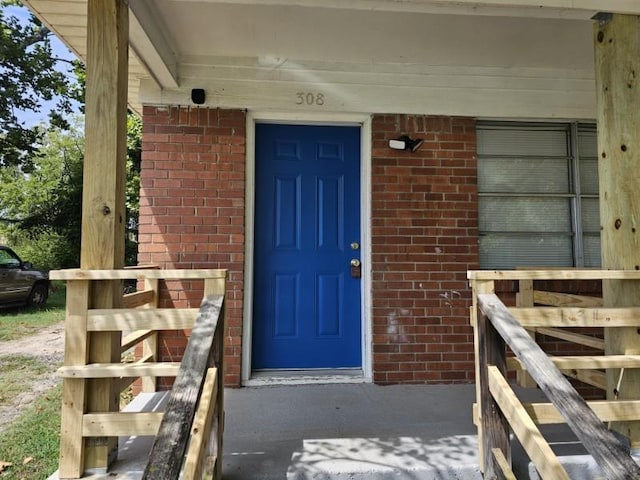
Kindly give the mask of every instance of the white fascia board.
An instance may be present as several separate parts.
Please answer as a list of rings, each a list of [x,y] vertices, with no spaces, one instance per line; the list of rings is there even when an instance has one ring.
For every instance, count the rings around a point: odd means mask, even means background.
[[[161,28],[145,0],[130,1],[129,38],[130,46],[141,62],[159,85],[164,88],[179,88],[177,70],[177,57],[166,36],[168,30]]]
[[[589,19],[596,13],[601,12],[628,14],[640,14],[640,2],[636,0],[489,0],[483,1],[473,0],[311,0],[197,0],[197,3],[226,3],[252,5],[294,6],[316,8],[328,8],[373,11],[406,12],[444,14],[472,14],[496,16],[514,16],[544,18]],[[180,2],[193,2],[196,0],[173,0]]]
[[[504,74],[479,70],[468,71],[462,67],[457,73],[432,71],[426,75],[402,75],[336,73],[318,81],[316,74],[307,76],[316,79],[288,77],[269,79],[258,76],[234,76],[207,78],[203,75],[184,75],[179,89],[161,89],[149,81],[141,81],[139,103],[155,105],[190,105],[190,88],[203,88],[207,94],[204,106],[215,108],[244,108],[253,110],[328,113],[394,113],[448,115],[493,118],[585,119],[595,117],[595,87],[593,79],[583,72],[540,72],[540,76],[529,76],[526,71]]]

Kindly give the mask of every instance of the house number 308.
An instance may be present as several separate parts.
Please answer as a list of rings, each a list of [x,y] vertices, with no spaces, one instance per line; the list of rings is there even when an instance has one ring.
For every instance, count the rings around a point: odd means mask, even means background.
[[[314,105],[319,106],[323,106],[325,102],[325,97],[323,93],[303,92],[299,92],[295,95],[297,96],[296,105],[305,105],[312,106]]]

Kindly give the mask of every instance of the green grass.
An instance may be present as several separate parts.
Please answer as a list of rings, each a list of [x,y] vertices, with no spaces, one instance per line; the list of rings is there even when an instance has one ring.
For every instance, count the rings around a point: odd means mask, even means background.
[[[3,462],[13,464],[4,469],[0,475],[0,479],[40,480],[48,478],[58,468],[61,397],[61,387],[56,387],[40,398],[5,430],[0,435],[0,466]]]
[[[30,389],[28,383],[24,379],[31,379],[48,371],[52,371],[52,366],[46,364],[36,358],[24,355],[8,355],[4,356],[0,356],[0,378],[2,381],[2,387],[0,390],[0,408],[11,403],[14,397]]]
[[[50,294],[46,307],[42,309],[35,309],[23,307],[19,308],[6,308],[0,309],[0,341],[4,341],[11,340],[34,334],[38,330],[44,327],[58,323],[64,320],[65,310],[66,290],[64,284],[54,283],[54,290]]]

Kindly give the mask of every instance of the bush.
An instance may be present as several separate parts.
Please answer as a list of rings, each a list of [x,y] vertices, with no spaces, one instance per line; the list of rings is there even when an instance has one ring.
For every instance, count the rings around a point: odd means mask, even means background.
[[[55,270],[65,268],[71,268],[79,266],[79,257],[80,245],[74,245],[64,236],[49,230],[45,230],[35,234],[30,235],[25,232],[19,235],[15,235],[9,240],[14,242],[10,245],[20,256],[25,261],[29,261],[36,267],[47,270]]]

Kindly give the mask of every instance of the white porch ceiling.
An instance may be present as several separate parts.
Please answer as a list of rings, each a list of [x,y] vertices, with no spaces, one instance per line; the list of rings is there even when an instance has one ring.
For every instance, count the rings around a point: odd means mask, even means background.
[[[424,87],[433,88],[433,100],[426,94],[425,101],[435,100],[443,93],[464,95],[468,86],[554,92],[561,95],[563,90],[576,91],[572,103],[591,103],[593,83],[592,16],[599,11],[640,14],[639,0],[284,0],[130,0],[129,104],[140,112],[142,103],[189,103],[189,89],[201,86],[207,90],[208,100],[219,106],[269,107],[266,96],[278,101],[291,100],[286,85],[294,90],[313,85],[340,90],[345,97],[354,88],[380,97],[381,87],[405,89],[412,95]],[[26,5],[81,58],[86,54],[86,0],[23,0]],[[364,107],[342,100],[334,105],[336,109],[355,111]],[[482,114],[483,105],[459,114]],[[393,104],[377,106],[393,110]],[[576,105],[575,115],[585,110]],[[252,98],[253,89],[263,93]],[[409,114],[408,105],[399,105]],[[567,115],[574,111],[568,106]]]

